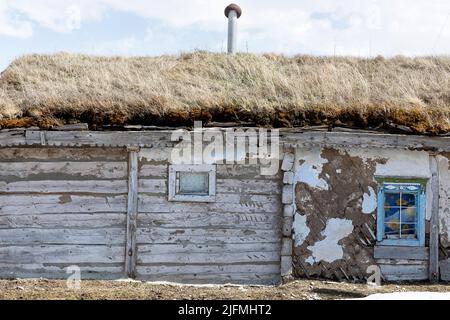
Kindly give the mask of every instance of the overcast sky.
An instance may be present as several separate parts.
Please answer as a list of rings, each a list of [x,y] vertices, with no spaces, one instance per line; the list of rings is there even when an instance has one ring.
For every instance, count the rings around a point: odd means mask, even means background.
[[[13,58],[28,53],[47,53],[64,51],[106,55],[145,55],[173,54],[194,50],[225,51],[227,23],[223,11],[230,0],[29,0],[0,0],[0,70],[4,69]],[[272,52],[288,54],[345,55],[365,56],[386,55],[433,55],[450,53],[450,1],[443,0],[234,0],[243,8],[243,14],[239,21],[239,50],[246,52]]]

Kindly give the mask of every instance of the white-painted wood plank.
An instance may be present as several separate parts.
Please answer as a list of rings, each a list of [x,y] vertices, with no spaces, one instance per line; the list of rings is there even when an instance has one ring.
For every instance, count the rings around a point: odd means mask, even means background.
[[[14,181],[10,182],[4,181],[0,181],[0,193],[94,193],[107,194],[105,193],[114,194],[126,194],[128,189],[127,184],[127,180],[39,180],[35,181]]]
[[[209,241],[201,244],[189,243],[156,244],[139,245],[138,250],[139,256],[148,255],[154,256],[154,255],[177,254],[195,254],[199,253],[203,254],[214,253],[220,254],[237,253],[244,255],[248,252],[268,252],[272,251],[276,252],[280,251],[280,242],[268,242],[264,243],[256,242],[230,243],[220,243],[220,241],[215,242],[213,241]]]
[[[19,162],[26,161],[24,162],[35,161],[41,162],[76,161],[100,161],[104,162],[113,161],[126,161],[127,157],[127,154],[123,148],[97,148],[93,147],[87,148],[47,148],[43,147],[35,148],[19,148],[15,147],[13,148],[3,148],[0,153],[0,161],[5,162]]]
[[[212,284],[226,284],[224,283],[255,285],[279,285],[281,281],[280,274],[269,274],[243,273],[221,274],[216,274],[210,275],[199,273],[201,274],[192,274],[164,275],[158,274],[160,275],[138,274],[138,278],[149,281],[163,281],[179,283],[194,284],[203,284],[207,283]]]
[[[429,253],[428,248],[424,247],[416,247],[384,246],[374,246],[374,259],[401,259],[424,260],[428,260]]]
[[[424,280],[428,280],[428,266],[416,265],[379,265],[381,270],[382,276],[388,281],[403,281]]]
[[[126,212],[127,195],[117,195],[85,196],[64,194],[62,195],[0,195],[0,215],[7,215],[13,214],[22,215],[27,215],[51,213],[87,213],[104,212],[108,213],[117,212]]]
[[[124,228],[113,228],[79,229],[72,228],[66,229],[19,228],[12,229],[0,229],[0,246],[30,245],[62,244],[85,245],[125,245],[125,238],[126,234]]]
[[[402,259],[376,259],[377,264],[392,265],[418,265],[425,266],[425,268],[428,264],[428,261],[424,260],[420,260]]]
[[[280,272],[280,268],[279,263],[249,264],[231,264],[222,263],[218,264],[196,265],[163,265],[157,264],[155,265],[149,264],[137,266],[137,273],[145,275],[186,275],[193,274],[202,275],[229,275],[238,273],[251,275],[254,274],[275,274]]]
[[[148,228],[154,227],[171,228],[208,228],[212,227],[221,228],[233,228],[240,229],[244,228],[271,229],[280,229],[280,219],[279,215],[272,213],[256,213],[252,214],[240,213],[219,213],[211,212],[199,213],[190,212],[186,213],[140,213],[138,220],[139,227]]]
[[[85,245],[36,245],[32,246],[0,246],[0,259],[1,263],[6,263],[15,264],[19,267],[24,264],[32,264],[63,263],[68,264],[99,263],[124,263],[125,259],[125,246]]]
[[[127,162],[79,162],[67,161],[65,162],[0,162],[0,178],[2,181],[1,177],[15,177],[30,180],[45,180],[62,179],[66,180],[89,179],[97,178],[102,179],[126,179],[127,173]]]
[[[137,228],[137,240],[138,244],[174,243],[212,243],[216,242],[233,243],[264,242],[278,242],[282,239],[279,230],[266,230],[244,229],[225,229],[221,228],[195,229],[180,229],[158,228],[154,227],[152,228]]]
[[[77,229],[81,228],[88,229],[92,228],[92,229],[113,227],[118,228],[125,228],[126,224],[126,213],[106,213],[84,214],[80,214],[72,213],[68,214],[60,213],[55,214],[45,214],[23,215],[0,215],[0,229],[30,228],[39,229],[59,228],[66,229],[72,228]]]
[[[53,264],[49,263],[41,264],[22,264],[18,267],[17,264],[8,264],[0,263],[0,278],[34,278],[57,279],[66,280],[69,275],[67,272],[67,267],[72,264]],[[111,263],[105,264],[82,265],[78,264],[77,265],[80,269],[82,280],[97,280],[120,279],[125,277],[124,267],[123,264]]]
[[[279,196],[226,194],[216,194],[216,202],[212,203],[171,202],[169,202],[165,196],[155,196],[144,194],[139,194],[139,212],[158,212],[162,213],[167,212],[229,212],[255,213],[257,212],[264,213],[277,212],[281,211],[281,202]]]
[[[275,180],[273,181],[249,179],[245,179],[241,180],[237,179],[217,179],[217,194],[231,193],[236,194],[249,194],[272,195],[281,194],[281,186],[279,182]]]
[[[188,264],[203,263],[243,263],[278,262],[280,259],[280,251],[258,251],[256,252],[247,252],[243,253],[239,252],[223,254],[224,253],[179,253],[153,254],[138,255],[138,264],[152,263],[156,264],[157,263],[161,264],[168,263],[184,263]]]

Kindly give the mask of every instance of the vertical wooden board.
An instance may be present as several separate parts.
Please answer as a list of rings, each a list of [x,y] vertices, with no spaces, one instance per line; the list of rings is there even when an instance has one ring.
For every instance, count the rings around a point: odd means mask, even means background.
[[[125,269],[128,276],[132,278],[136,276],[135,272],[137,256],[136,233],[137,225],[138,203],[138,150],[129,150],[128,175],[128,191],[127,214],[127,224],[126,247],[126,260]]]
[[[430,159],[430,170],[432,174],[431,183],[432,200],[431,209],[430,231],[429,248],[429,280],[432,282],[439,282],[439,214],[439,173],[437,160],[435,156],[431,154]]]

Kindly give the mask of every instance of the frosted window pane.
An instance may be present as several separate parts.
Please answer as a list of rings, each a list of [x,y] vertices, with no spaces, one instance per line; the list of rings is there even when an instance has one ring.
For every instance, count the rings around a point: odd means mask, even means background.
[[[178,194],[209,194],[209,174],[206,172],[178,172],[179,185]]]

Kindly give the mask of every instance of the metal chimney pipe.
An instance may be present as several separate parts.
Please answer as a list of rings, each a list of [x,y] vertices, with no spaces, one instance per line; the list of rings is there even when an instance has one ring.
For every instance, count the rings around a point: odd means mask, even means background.
[[[237,19],[239,19],[242,13],[242,12],[241,8],[237,5],[233,3],[234,4],[231,4],[225,8],[225,15],[228,19],[228,53],[232,54],[236,52],[237,44]]]

